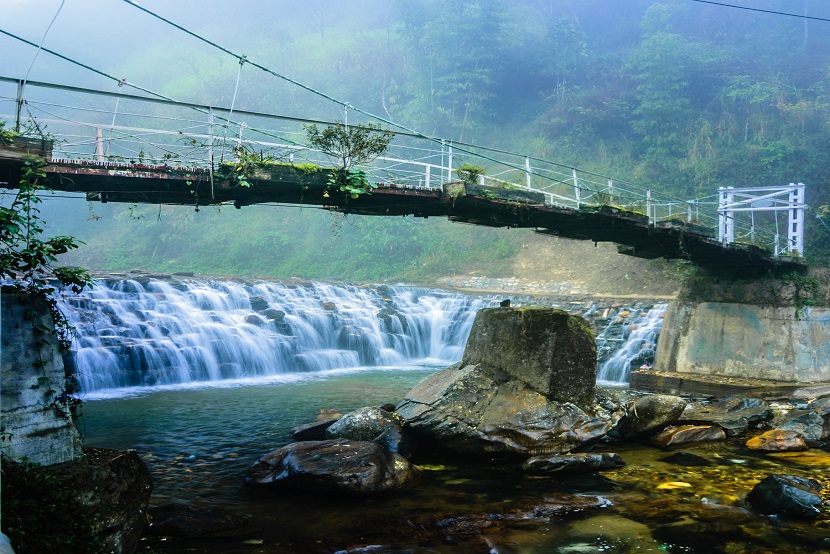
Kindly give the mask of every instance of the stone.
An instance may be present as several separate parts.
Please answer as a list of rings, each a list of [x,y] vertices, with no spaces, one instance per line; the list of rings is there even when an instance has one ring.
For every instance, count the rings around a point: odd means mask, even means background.
[[[7,286],[2,288],[0,307],[2,327],[0,334],[0,381],[2,385],[2,413],[0,429],[3,439],[0,443],[2,455],[14,460],[47,465],[70,461],[78,458],[82,452],[80,435],[71,418],[72,384],[67,381],[66,368],[55,334],[48,330],[54,329],[55,322],[45,299],[31,299]]]
[[[684,425],[682,426],[670,426],[651,439],[652,443],[660,447],[674,446],[692,443],[722,441],[726,439],[726,434],[724,430],[718,426],[706,425]]]
[[[624,462],[618,454],[612,453],[573,453],[573,454],[549,456],[536,456],[528,459],[522,465],[522,470],[526,473],[540,475],[556,473],[568,473],[591,472],[614,469],[624,466]]]
[[[323,302],[322,303],[322,308],[326,311],[335,313],[337,312],[337,308],[335,303],[330,301],[325,301]]]
[[[365,407],[348,413],[326,429],[325,434],[327,439],[335,439],[340,438],[378,443],[392,452],[396,452],[406,457],[411,454],[411,447],[403,428],[405,420],[393,412],[391,413],[378,407]]]
[[[756,398],[729,397],[716,402],[693,402],[688,405],[679,419],[679,423],[690,424],[715,424],[724,429],[728,437],[733,437],[744,433],[748,428],[753,427],[772,418],[772,412],[769,406],[764,400]]]
[[[615,427],[609,431],[609,435],[619,438],[637,438],[649,436],[671,424],[676,422],[683,412],[687,404],[685,400],[677,396],[665,395],[648,395],[636,399],[628,408],[625,415],[620,419]]]
[[[290,433],[295,441],[299,441],[326,440],[326,430],[340,418],[329,418],[319,421],[317,421],[295,427],[291,429]]]
[[[185,537],[224,537],[240,535],[247,532],[248,520],[244,517],[233,514],[221,508],[215,507],[199,507],[178,503],[172,503],[161,506],[149,508],[147,512],[149,523],[145,531],[145,535],[154,536]]]
[[[407,421],[414,433],[438,443],[457,454],[476,457],[525,457],[544,454],[565,453],[594,442],[603,437],[615,422],[610,414],[599,405],[584,409],[572,403],[551,401],[520,380],[503,377],[501,383],[490,376],[490,372],[476,365],[461,367],[457,365],[430,375],[407,394],[395,411]]]
[[[261,312],[268,309],[269,307],[268,301],[259,296],[251,296],[249,300],[251,305],[251,307],[254,311]]]
[[[788,475],[771,474],[756,485],[748,495],[747,499],[756,510],[763,514],[797,518],[814,518],[821,514],[822,501],[820,494],[822,487],[817,481],[801,477]]]
[[[752,450],[768,452],[791,452],[808,450],[808,447],[803,438],[795,431],[775,430],[767,431],[756,437],[749,439],[746,443],[746,447]]]
[[[676,465],[691,467],[700,467],[711,466],[712,462],[700,456],[686,452],[675,452],[675,453],[659,460],[659,461]]]
[[[105,552],[131,553],[137,550],[146,520],[146,512],[152,489],[151,473],[136,452],[85,448],[82,457],[75,460],[49,466],[24,466],[3,460],[3,494],[18,498],[23,502],[3,504],[3,523],[18,552],[57,552],[54,546],[68,540],[83,552],[100,551],[85,547],[96,543]],[[37,510],[38,518],[34,519],[15,514],[15,510]],[[43,519],[54,520],[54,526],[43,527]],[[26,528],[27,522],[37,527]],[[27,501],[36,505],[27,507]]]
[[[265,325],[263,318],[256,314],[250,314],[244,317],[244,323],[252,325],[259,327],[261,327]]]
[[[263,314],[268,320],[280,322],[284,320],[286,313],[281,310],[270,308],[263,311]]]
[[[476,365],[502,372],[513,378],[521,381],[540,394],[551,400],[582,405],[593,402],[596,378],[596,346],[592,331],[583,319],[561,310],[538,307],[523,308],[487,308],[479,311],[472,327],[462,360],[462,366]]]
[[[290,444],[263,456],[251,467],[245,479],[245,485],[278,490],[291,490],[358,495],[370,495],[404,488],[412,483],[418,475],[418,470],[399,454],[390,452],[376,443],[343,439],[321,441],[309,441]]]
[[[824,421],[821,439],[825,439],[830,438],[830,397],[825,397],[816,400],[810,403],[807,408],[815,412],[822,417],[823,421]]]
[[[793,410],[780,417],[774,419],[771,424],[775,429],[795,431],[806,441],[819,441],[825,437],[824,432],[824,420],[820,414],[815,411],[809,410]]]

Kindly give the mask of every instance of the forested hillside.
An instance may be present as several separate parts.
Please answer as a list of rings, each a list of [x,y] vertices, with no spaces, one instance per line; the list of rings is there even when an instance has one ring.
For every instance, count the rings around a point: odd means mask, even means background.
[[[830,160],[830,20],[830,5],[822,0],[757,0],[740,5],[802,17],[730,8],[691,0],[369,0],[355,3],[314,0],[297,7],[288,2],[271,2],[272,15],[250,13],[266,33],[249,33],[198,14],[172,13],[172,17],[291,77],[376,114],[432,135],[526,153],[632,181],[688,199],[713,195],[719,186],[761,186],[806,182],[808,215],[807,254],[812,262],[826,265],[830,254],[830,231],[821,218],[830,199],[826,175]],[[95,207],[97,221],[85,222],[60,210],[53,225],[81,236],[88,244],[71,261],[97,268],[144,268],[345,278],[419,280],[476,270],[493,275],[506,273],[526,236],[519,232],[465,227],[431,220],[352,218],[341,220],[320,211],[278,208],[208,209],[143,207],[132,209]],[[149,44],[110,64],[113,72],[129,71],[133,81],[148,83],[177,98],[228,105],[232,98],[235,61],[215,53],[180,62],[180,52]],[[238,107],[331,120],[343,117],[335,108],[282,81],[247,74],[239,90]],[[174,38],[184,51],[188,42]],[[175,66],[173,74],[157,68]]]

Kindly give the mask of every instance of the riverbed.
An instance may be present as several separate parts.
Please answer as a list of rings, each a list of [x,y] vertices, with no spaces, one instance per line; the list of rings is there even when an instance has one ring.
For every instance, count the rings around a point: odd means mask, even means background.
[[[811,477],[829,486],[823,475],[830,466],[830,454],[821,448],[798,454],[761,455],[742,448],[742,441],[662,449],[643,443],[605,442],[595,450],[618,452],[628,465],[618,470],[592,475],[541,478],[522,475],[514,465],[463,462],[440,459],[417,459],[424,470],[415,489],[375,498],[341,498],[308,494],[279,494],[244,488],[243,475],[258,457],[291,441],[290,428],[313,420],[320,408],[344,411],[367,405],[397,403],[419,380],[439,368],[439,364],[424,362],[397,367],[365,368],[222,383],[189,384],[165,389],[132,390],[130,394],[87,401],[81,426],[87,445],[120,449],[135,448],[152,471],[155,486],[151,505],[179,502],[224,508],[251,520],[239,536],[207,539],[152,539],[145,541],[146,552],[265,553],[335,552],[361,547],[354,552],[494,552],[515,554],[605,552],[613,553],[648,552],[737,553],[764,552],[810,553],[830,550],[830,517],[802,524],[754,514],[742,500],[753,485],[772,472]],[[573,503],[597,498],[599,506],[548,517],[531,517],[535,507],[563,499]]]

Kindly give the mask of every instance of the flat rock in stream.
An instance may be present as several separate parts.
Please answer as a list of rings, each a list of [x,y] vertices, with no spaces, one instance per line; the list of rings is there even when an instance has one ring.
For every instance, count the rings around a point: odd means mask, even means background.
[[[724,429],[728,437],[733,437],[744,433],[748,428],[753,427],[772,418],[772,412],[769,406],[764,400],[756,398],[729,397],[715,402],[695,402],[688,404],[679,419],[679,423],[686,424],[715,424]]]

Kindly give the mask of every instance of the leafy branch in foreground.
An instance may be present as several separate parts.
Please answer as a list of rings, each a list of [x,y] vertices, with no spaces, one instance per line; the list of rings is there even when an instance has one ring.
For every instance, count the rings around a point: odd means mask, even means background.
[[[316,124],[304,125],[309,146],[314,148],[337,160],[341,173],[333,173],[328,182],[332,186],[337,186],[341,192],[347,192],[351,198],[356,198],[363,194],[368,194],[377,186],[369,181],[364,171],[352,170],[353,166],[367,164],[387,151],[391,142],[394,138],[394,132],[382,129],[381,125],[373,124],[347,126],[340,122],[319,129]]]

